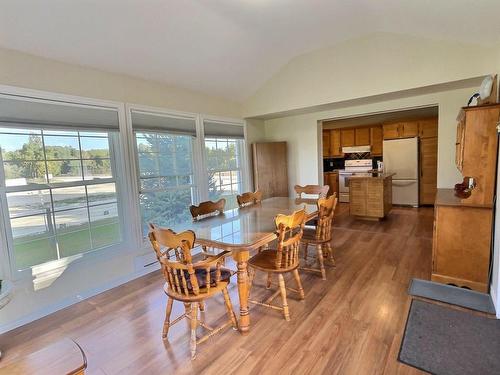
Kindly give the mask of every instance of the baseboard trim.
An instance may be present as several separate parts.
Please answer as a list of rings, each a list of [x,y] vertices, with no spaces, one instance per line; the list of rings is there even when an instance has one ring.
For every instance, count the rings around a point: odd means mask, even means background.
[[[146,267],[133,273],[113,280],[104,285],[81,292],[66,298],[57,303],[48,306],[31,313],[11,322],[1,325],[0,326],[0,334],[3,334],[17,328],[32,322],[65,308],[92,297],[106,291],[153,272],[159,269],[159,265]]]

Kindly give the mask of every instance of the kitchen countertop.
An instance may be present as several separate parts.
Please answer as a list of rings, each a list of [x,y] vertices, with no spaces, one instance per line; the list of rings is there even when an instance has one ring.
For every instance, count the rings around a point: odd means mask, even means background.
[[[441,188],[437,190],[435,205],[446,206],[450,206],[484,208],[490,209],[493,207],[493,203],[486,204],[468,203],[471,201],[457,197],[454,193],[454,189],[445,189]]]

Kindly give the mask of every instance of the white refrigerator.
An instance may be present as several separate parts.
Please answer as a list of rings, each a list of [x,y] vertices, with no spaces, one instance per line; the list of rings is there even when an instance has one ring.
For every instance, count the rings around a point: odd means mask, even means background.
[[[385,173],[396,173],[392,178],[392,204],[405,205],[417,207],[419,203],[419,192],[418,153],[418,137],[413,138],[387,140],[383,141],[383,160]]]

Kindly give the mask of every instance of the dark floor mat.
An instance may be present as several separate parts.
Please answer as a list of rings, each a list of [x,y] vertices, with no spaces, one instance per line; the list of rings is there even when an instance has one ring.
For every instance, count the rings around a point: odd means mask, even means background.
[[[399,353],[398,360],[413,367],[438,375],[478,375],[500,374],[500,320],[475,315],[471,312],[461,311],[418,300],[413,300],[409,312],[404,335]]]
[[[431,299],[479,311],[491,314],[495,314],[495,308],[489,294],[479,292],[430,281],[418,279],[412,279],[408,291],[409,295],[422,297]]]

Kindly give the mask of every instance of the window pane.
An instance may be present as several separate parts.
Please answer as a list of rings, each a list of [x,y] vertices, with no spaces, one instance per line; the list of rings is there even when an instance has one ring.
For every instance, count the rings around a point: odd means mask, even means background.
[[[11,223],[14,245],[14,249],[17,269],[24,269],[31,266],[43,263],[48,261],[57,259],[57,249],[53,229],[52,218],[50,214],[48,215],[39,215],[26,217],[15,219],[11,219]]]
[[[81,137],[80,140],[82,154],[82,158],[87,159],[96,159],[109,158],[110,154],[109,153],[109,145],[108,138],[86,137]]]
[[[42,184],[47,183],[46,177],[46,168],[44,162],[38,162],[33,161],[29,162],[5,162],[3,163],[5,175],[5,186],[24,186],[30,184]]]
[[[13,218],[14,217],[24,216],[38,214],[44,214],[50,209],[51,205],[50,194],[49,190],[37,190],[33,191],[7,193],[7,199],[9,210],[9,217]]]
[[[108,204],[104,205],[90,207],[91,230],[92,246],[95,248],[106,246],[119,242],[121,238],[118,215],[118,209],[116,204]]]
[[[160,176],[171,176],[176,174],[174,167],[174,161],[175,163],[174,155],[168,154],[160,154],[159,161],[159,168]]]
[[[137,133],[136,136],[137,148],[139,152],[159,152],[158,143],[156,135],[151,134],[147,133]]]
[[[84,252],[90,250],[91,246],[88,213],[87,208],[79,209],[57,212],[55,214],[55,219],[58,244],[61,257],[66,257]]]
[[[146,153],[139,153],[139,168],[141,177],[146,177],[159,176],[158,159],[158,154]]]
[[[89,204],[99,204],[117,202],[116,189],[115,183],[106,183],[108,184],[88,185],[87,187],[87,191]]]
[[[111,163],[110,159],[97,159],[93,160],[83,160],[84,172],[84,179],[87,180],[110,178],[113,178],[112,174]]]
[[[47,160],[62,159],[80,159],[80,149],[78,137],[64,136],[58,136],[44,135],[44,140],[46,155]]]
[[[0,146],[2,150],[2,157],[4,161],[11,160],[21,161],[24,160],[44,160],[42,137],[39,135],[31,135],[9,134],[1,134],[0,139]]]
[[[189,211],[189,207],[192,201],[191,196],[191,188],[177,190],[140,194],[140,202],[143,226],[143,232],[145,236],[148,231],[148,223],[152,223],[166,227],[172,227],[180,223],[192,220]]]
[[[87,203],[85,188],[84,186],[78,186],[76,187],[60,188],[52,190],[52,194],[54,205],[54,210],[57,211],[68,209],[83,207],[86,207]]]
[[[78,160],[66,160],[62,161],[48,161],[47,163],[49,171],[49,183],[63,183],[67,182],[80,181],[83,179],[82,175],[81,162]]]

